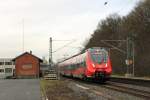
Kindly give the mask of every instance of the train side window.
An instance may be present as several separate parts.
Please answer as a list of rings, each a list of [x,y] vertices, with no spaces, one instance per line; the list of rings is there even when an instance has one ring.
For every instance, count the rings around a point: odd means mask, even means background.
[[[68,70],[70,70],[70,66],[68,64],[67,69]]]
[[[81,63],[78,63],[78,67],[81,67],[82,66]]]
[[[78,64],[74,64],[74,68],[75,70],[78,66]]]
[[[71,70],[72,68],[72,66],[70,65],[68,65],[68,69]]]
[[[72,71],[74,69],[74,65],[72,63],[71,67]]]
[[[81,66],[83,67],[83,62],[81,62]]]
[[[80,67],[80,63],[79,64],[78,62],[77,67]]]
[[[83,64],[84,68],[86,66],[86,62],[84,60]]]
[[[78,67],[81,67],[82,66],[80,62],[78,65]]]
[[[72,66],[72,70],[74,70],[76,65],[73,64]]]
[[[69,66],[65,66],[64,69],[65,70],[69,69],[67,67]]]
[[[74,67],[71,63],[70,68],[72,71],[74,68]]]
[[[74,64],[74,69],[76,69],[78,67],[77,64]]]

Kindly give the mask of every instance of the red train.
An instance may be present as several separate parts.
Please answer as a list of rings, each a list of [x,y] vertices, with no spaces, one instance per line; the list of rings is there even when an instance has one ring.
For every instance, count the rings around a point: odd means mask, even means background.
[[[92,48],[87,49],[84,53],[73,56],[74,57],[69,58],[58,64],[59,70],[60,70],[60,74],[66,76],[75,77],[85,79],[91,78],[92,79],[99,80],[103,82],[105,82],[108,78],[109,80],[109,77],[112,72],[112,68],[110,59],[109,50],[110,49],[98,47],[94,47]]]

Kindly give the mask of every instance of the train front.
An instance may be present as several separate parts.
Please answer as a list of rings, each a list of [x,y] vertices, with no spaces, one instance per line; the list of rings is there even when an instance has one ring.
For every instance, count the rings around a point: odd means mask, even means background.
[[[109,79],[109,77],[112,72],[112,68],[109,54],[109,50],[105,48],[92,48],[88,50],[89,54],[89,66],[90,64],[89,68],[90,66],[89,70],[90,68],[92,73],[93,71],[92,76],[93,78],[94,76],[94,79],[105,81]]]

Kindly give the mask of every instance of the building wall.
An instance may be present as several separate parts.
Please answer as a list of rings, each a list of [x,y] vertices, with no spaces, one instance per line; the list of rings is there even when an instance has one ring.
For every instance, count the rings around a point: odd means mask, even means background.
[[[15,67],[14,63],[13,63],[11,58],[0,58],[0,78],[4,78],[13,77],[14,73]]]
[[[29,54],[24,54],[26,55],[21,56],[18,58],[17,58],[15,62],[16,72],[15,74],[17,78],[34,78],[39,77],[39,70],[40,66],[39,59],[38,59],[35,57]]]
[[[50,64],[49,66],[49,64],[41,63],[40,66],[40,78],[41,76],[42,78],[49,69]]]

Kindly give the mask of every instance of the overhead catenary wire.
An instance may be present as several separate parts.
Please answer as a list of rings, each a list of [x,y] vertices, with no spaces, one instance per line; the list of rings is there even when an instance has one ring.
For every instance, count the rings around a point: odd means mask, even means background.
[[[57,51],[62,49],[66,47],[76,41],[77,40],[72,40],[72,41],[66,44],[52,52],[53,53],[57,52]]]
[[[59,41],[73,41],[71,40],[53,40],[53,42],[56,41],[56,42]]]
[[[125,54],[126,54],[126,51],[123,50],[107,42],[113,42],[111,41],[115,42],[119,42],[117,41],[122,42],[127,42],[124,40],[102,40],[100,41],[107,45],[115,49],[116,49],[121,52]]]

